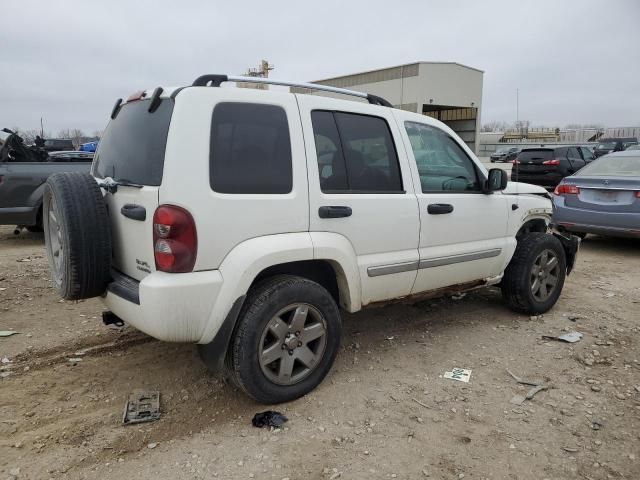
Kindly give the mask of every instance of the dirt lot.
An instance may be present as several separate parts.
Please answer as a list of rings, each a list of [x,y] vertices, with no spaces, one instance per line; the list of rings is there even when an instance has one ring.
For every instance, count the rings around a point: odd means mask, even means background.
[[[0,227],[0,330],[14,329],[21,334],[0,339],[0,479],[246,478],[267,479],[405,478],[464,479],[640,479],[640,242],[590,237],[583,245],[575,273],[570,276],[558,305],[541,319],[515,315],[502,306],[498,289],[480,290],[459,300],[447,299],[375,309],[345,316],[343,347],[334,368],[320,388],[303,399],[276,407],[291,419],[281,432],[252,428],[251,417],[266,407],[255,404],[201,366],[193,346],[160,343],[128,328],[112,329],[101,325],[99,301],[60,302],[49,285],[41,235],[26,233],[13,238],[10,228]],[[120,424],[126,395],[138,387],[161,391],[162,419],[133,427]],[[510,402],[515,395],[524,395],[530,387],[516,383],[506,369],[521,377],[544,380],[550,387],[519,406]],[[579,343],[569,344],[540,338],[576,329],[585,335]],[[473,370],[468,385],[441,377],[455,366]]]

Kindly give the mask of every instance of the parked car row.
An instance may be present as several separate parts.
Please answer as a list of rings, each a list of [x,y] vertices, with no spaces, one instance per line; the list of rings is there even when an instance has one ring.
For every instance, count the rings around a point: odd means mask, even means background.
[[[596,158],[613,152],[623,151],[633,146],[638,146],[638,139],[634,137],[627,137],[625,138],[606,138],[600,139],[598,144],[595,148],[594,153]]]
[[[632,143],[636,139],[628,138],[601,142],[600,146],[611,147],[612,152],[605,155],[598,155],[585,146],[539,147],[523,148],[516,154],[511,172],[511,181],[540,185],[553,192],[554,210],[554,222],[560,229],[584,238],[588,233],[615,236],[640,238],[640,144]],[[502,158],[509,154],[508,150],[503,150]]]

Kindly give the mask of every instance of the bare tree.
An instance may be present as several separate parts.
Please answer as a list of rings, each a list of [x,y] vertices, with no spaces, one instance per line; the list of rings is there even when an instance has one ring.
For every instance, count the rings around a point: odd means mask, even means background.
[[[104,131],[102,130],[95,130],[92,135],[99,140],[100,139],[101,139],[104,133]]]
[[[57,138],[62,139],[70,139],[71,137],[71,130],[67,128],[68,129],[63,129],[58,131]]]
[[[79,129],[75,128],[70,130],[70,136],[67,138],[71,138],[76,149],[79,147],[82,142],[85,135],[83,131]]]
[[[34,144],[36,137],[40,135],[40,130],[38,129],[31,129],[23,131],[22,136],[24,140],[25,144],[30,145]]]

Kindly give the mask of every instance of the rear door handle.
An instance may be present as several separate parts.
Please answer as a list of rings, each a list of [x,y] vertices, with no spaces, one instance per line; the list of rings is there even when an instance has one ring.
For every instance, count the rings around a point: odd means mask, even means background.
[[[121,207],[121,214],[128,218],[139,221],[146,221],[146,210],[144,206],[133,204],[126,204]]]
[[[321,206],[318,211],[319,217],[322,218],[339,218],[348,217],[352,215],[352,211],[351,207],[345,206]]]
[[[454,208],[452,204],[443,204],[438,203],[434,204],[429,204],[427,208],[427,212],[432,215],[447,214],[453,212]]]

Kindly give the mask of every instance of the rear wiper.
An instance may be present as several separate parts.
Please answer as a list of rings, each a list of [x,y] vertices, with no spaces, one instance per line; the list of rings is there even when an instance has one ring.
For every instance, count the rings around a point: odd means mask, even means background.
[[[107,177],[98,182],[98,186],[104,189],[111,194],[116,193],[119,186],[124,186],[138,188],[143,188],[145,185],[138,184],[130,181],[126,179],[121,179],[115,180],[111,177]]]

